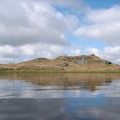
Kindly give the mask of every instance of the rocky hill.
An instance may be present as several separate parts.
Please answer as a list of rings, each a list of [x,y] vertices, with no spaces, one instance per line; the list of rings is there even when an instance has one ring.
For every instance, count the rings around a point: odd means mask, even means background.
[[[40,58],[36,58],[35,60],[28,61],[17,64],[1,64],[0,67],[0,71],[4,71],[9,72],[9,71],[22,72],[20,71],[27,72],[59,72],[119,72],[120,70],[120,66],[118,65],[116,65],[109,61],[101,59],[101,58],[93,54],[89,56],[85,55],[77,56],[60,56],[55,59]]]
[[[109,61],[103,60],[99,57],[94,55],[93,53],[92,55],[88,56],[85,55],[72,57],[73,56],[69,57],[71,56],[60,56],[57,58],[55,59],[57,60],[66,61],[67,62],[71,62],[77,64],[104,64],[109,63]],[[111,64],[112,64],[112,63],[111,62]]]

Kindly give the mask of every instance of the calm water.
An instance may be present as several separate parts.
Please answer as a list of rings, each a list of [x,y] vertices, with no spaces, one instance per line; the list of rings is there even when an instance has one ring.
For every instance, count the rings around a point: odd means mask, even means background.
[[[80,74],[76,73],[72,74],[39,74],[1,74],[0,77],[0,120],[114,120],[120,120],[120,74]]]

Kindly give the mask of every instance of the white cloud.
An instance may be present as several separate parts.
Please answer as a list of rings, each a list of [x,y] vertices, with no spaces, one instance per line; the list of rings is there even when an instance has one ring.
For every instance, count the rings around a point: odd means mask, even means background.
[[[59,4],[62,6],[64,5],[70,7],[80,6],[73,0],[59,1],[50,0],[52,1],[44,0],[29,0],[23,1],[25,0],[17,0],[19,1],[13,0],[9,1],[7,0],[3,0],[5,1],[0,1],[0,9],[1,7],[0,14],[0,61],[4,62],[9,61],[9,62],[22,60],[35,58],[38,57],[50,57],[50,58],[54,57],[58,55],[65,54],[64,51],[65,48],[70,47],[70,46],[69,42],[65,39],[65,34],[72,31],[76,28],[79,23],[79,19],[74,15],[70,14],[64,14],[56,9],[54,7],[55,4]]]
[[[109,60],[115,63],[116,63],[120,64],[120,53],[119,55],[120,51],[120,46],[113,46],[115,47],[111,46],[107,46],[102,50],[97,49],[99,48],[88,48],[86,51],[87,54],[95,54],[103,59]]]
[[[73,10],[76,10],[80,12],[84,12],[90,9],[89,8],[83,1],[84,0],[41,0],[41,1],[49,3],[53,5],[55,5],[69,8]],[[38,0],[38,1],[39,1],[40,0]]]
[[[113,46],[109,47],[107,47],[104,49],[105,53],[104,58],[106,54],[106,57],[112,61],[116,62],[114,63],[119,63],[120,65],[120,53],[119,55],[120,51],[120,46],[111,47]]]
[[[92,10],[92,8],[86,16],[87,22],[88,20],[88,24],[83,25],[80,27],[75,31],[75,35],[80,36],[78,37],[83,37],[91,39],[97,39],[106,41],[108,44],[112,44],[115,45],[120,44],[120,16],[119,12],[120,14],[120,7],[119,5],[108,9],[104,9]]]
[[[116,22],[114,21],[119,22],[120,18],[119,12],[120,10],[120,6],[118,5],[116,6],[114,6],[108,9],[100,9],[88,11],[90,12],[87,14],[87,18],[91,21],[97,23],[107,23]]]
[[[49,44],[59,44],[63,45],[67,44],[67,41],[63,38],[60,36],[64,34],[69,30],[72,30],[77,25],[79,20],[78,20],[76,16],[72,15],[64,15],[61,13],[57,11],[49,4],[45,2],[41,2],[37,3],[35,1],[28,3],[30,2],[19,2],[13,1],[15,2],[8,2],[7,5],[5,1],[1,4],[0,21],[0,44],[3,45],[9,44],[10,45],[15,46],[17,45],[18,46],[30,43],[36,43],[34,44],[41,42]]]
[[[87,54],[94,54],[98,56],[100,56],[100,51],[96,48],[87,48],[86,50]]]
[[[85,18],[83,19],[86,19],[87,23],[83,24],[78,28],[75,30],[74,34],[79,37],[82,38],[86,38],[90,40],[97,40],[101,41],[101,44],[103,44],[102,40],[103,41],[107,44],[106,45],[103,49],[103,50],[96,48],[89,48],[87,49],[87,53],[89,54],[93,53],[103,58],[104,59],[106,59],[116,63],[120,63],[120,54],[119,56],[120,50],[120,13],[120,5],[117,5],[110,8],[104,9],[92,9],[87,13]],[[97,46],[99,46],[98,44]]]
[[[120,63],[120,58],[119,54],[120,50],[120,21],[120,6],[118,5],[108,9],[96,9],[98,10],[91,9],[80,0],[23,0],[5,0],[0,2],[0,6],[1,10],[0,11],[0,62],[12,62],[30,59],[33,59],[37,57],[44,57],[53,58],[60,55],[78,55],[82,54],[83,50],[79,47],[75,47],[74,45],[70,45],[69,41],[66,38],[66,34],[70,34],[74,31],[75,35],[80,37],[84,37],[89,39],[93,39],[97,40],[98,39],[106,41],[110,47],[105,47],[103,51],[102,51],[97,48],[88,48],[85,53],[94,53],[99,56],[107,59],[112,60]],[[59,7],[66,7],[69,11],[71,8],[71,11],[63,13],[64,12],[55,8],[59,6]],[[84,15],[79,18],[75,15],[80,15]],[[78,28],[79,24],[81,26]],[[113,58],[118,58],[115,60]],[[76,10],[76,14],[74,14],[75,12]],[[114,47],[111,46],[114,45]],[[84,23],[86,24],[81,24]]]
[[[4,46],[5,47],[0,46],[0,62],[2,63],[6,63],[10,62],[8,63],[20,62],[21,60],[24,61],[36,58],[42,57],[45,58],[43,57],[49,58],[53,58],[64,55],[80,55],[80,50],[71,46],[66,47],[57,45],[51,45],[42,43],[38,43],[40,44],[26,45],[14,47],[13,45],[13,47],[8,45]]]

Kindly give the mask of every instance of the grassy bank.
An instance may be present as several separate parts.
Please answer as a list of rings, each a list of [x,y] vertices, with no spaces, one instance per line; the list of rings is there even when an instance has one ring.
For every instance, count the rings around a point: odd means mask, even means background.
[[[58,70],[0,70],[0,73],[120,73],[120,70],[106,70],[102,71],[100,70],[94,71],[96,70],[89,71],[91,70],[87,71],[89,70],[84,71],[70,70],[72,71]]]

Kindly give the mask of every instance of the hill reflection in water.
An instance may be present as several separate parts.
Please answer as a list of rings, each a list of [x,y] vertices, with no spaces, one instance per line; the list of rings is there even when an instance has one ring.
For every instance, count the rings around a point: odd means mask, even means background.
[[[10,120],[17,119],[15,120],[22,118],[31,120],[35,119],[36,120],[73,120],[111,120],[115,119],[116,120],[120,120],[120,74],[89,74],[75,73],[65,74],[61,73],[57,74],[41,74],[33,73],[35,74],[29,73],[31,74],[23,73],[12,74],[1,74],[0,77],[0,119],[7,118],[4,120],[12,119]]]
[[[12,74],[8,73],[10,74],[1,74],[0,76],[0,80],[10,80],[14,81],[19,80],[34,84],[39,86],[39,90],[47,89],[62,90],[77,89],[77,90],[81,89],[94,91],[98,89],[98,86],[101,86],[108,85],[113,81],[120,79],[120,74],[110,74],[104,73],[106,74],[100,73],[93,73],[95,74],[89,73],[66,73],[68,74],[60,73],[45,73],[41,74],[35,73],[15,73],[17,74],[10,73]]]

